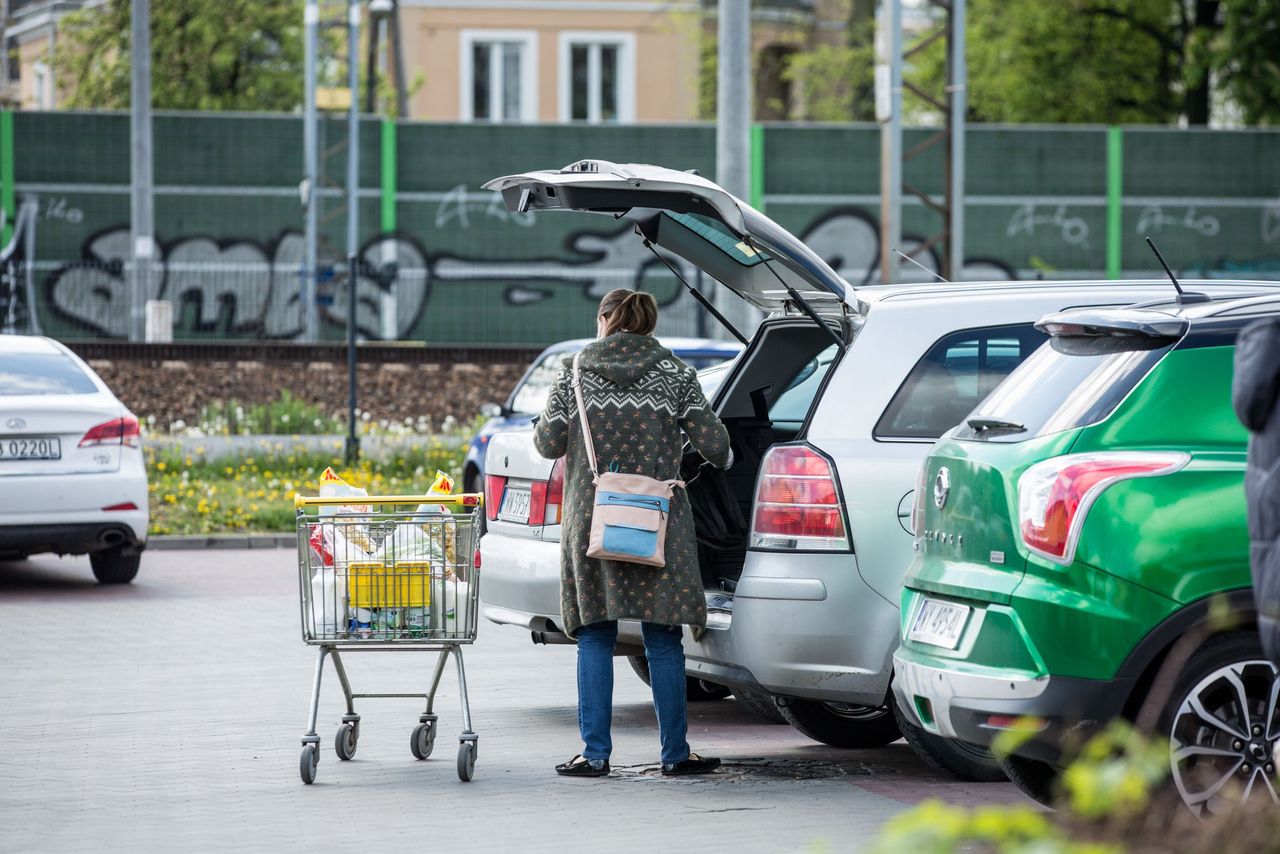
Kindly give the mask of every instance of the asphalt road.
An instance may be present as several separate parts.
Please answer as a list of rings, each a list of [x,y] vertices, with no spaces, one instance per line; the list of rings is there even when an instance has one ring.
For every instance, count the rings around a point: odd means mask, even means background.
[[[331,746],[343,707],[332,669],[326,673],[319,725],[323,752],[314,786],[299,782],[298,759],[315,655],[300,639],[295,553],[283,550],[149,551],[134,585],[111,588],[95,584],[86,558],[36,557],[24,562],[0,562],[0,625],[5,647],[0,673],[0,851],[164,851],[254,850],[336,852],[546,850],[551,851],[845,851],[869,848],[885,819],[929,797],[960,804],[1026,802],[1009,784],[974,784],[938,777],[900,742],[878,750],[850,751],[821,746],[784,725],[763,724],[732,700],[690,706],[690,741],[696,751],[724,758],[722,772],[698,779],[659,776],[657,733],[647,689],[619,659],[616,677],[613,776],[593,781],[558,778],[551,767],[578,751],[572,647],[534,647],[522,631],[485,623],[466,657],[479,754],[473,782],[462,784],[455,773],[456,734],[461,728],[456,685],[449,670],[439,702],[440,732],[432,758],[417,762],[408,749],[421,702],[405,699],[365,701],[357,758],[340,763]],[[423,691],[433,659],[422,653],[396,652],[347,657],[355,691]]]

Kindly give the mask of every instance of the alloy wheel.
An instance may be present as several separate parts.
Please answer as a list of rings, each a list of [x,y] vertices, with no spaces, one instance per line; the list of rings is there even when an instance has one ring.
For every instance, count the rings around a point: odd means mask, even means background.
[[[1172,721],[1170,733],[1170,758],[1173,780],[1184,803],[1198,816],[1205,817],[1221,813],[1238,803],[1253,798],[1264,798],[1280,806],[1280,781],[1277,777],[1274,753],[1280,730],[1277,708],[1280,697],[1280,674],[1271,662],[1255,659],[1221,666],[1197,683],[1182,701]]]

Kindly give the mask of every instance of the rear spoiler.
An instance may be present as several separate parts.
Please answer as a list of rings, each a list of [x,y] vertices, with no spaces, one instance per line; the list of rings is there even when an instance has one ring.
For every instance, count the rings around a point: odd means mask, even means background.
[[[1186,318],[1155,311],[1134,309],[1101,309],[1076,309],[1045,315],[1035,325],[1036,329],[1052,337],[1134,337],[1165,340],[1177,340],[1185,334],[1189,325]]]

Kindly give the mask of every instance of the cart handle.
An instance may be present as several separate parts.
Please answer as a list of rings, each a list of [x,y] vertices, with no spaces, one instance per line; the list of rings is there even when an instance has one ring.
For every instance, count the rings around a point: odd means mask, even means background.
[[[439,495],[383,495],[328,497],[312,497],[294,493],[295,508],[350,505],[357,504],[382,505],[433,504],[478,507],[483,505],[483,495],[479,493],[469,493],[443,496]]]

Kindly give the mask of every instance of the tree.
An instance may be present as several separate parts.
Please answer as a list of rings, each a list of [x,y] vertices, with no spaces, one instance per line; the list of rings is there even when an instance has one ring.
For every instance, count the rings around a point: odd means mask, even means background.
[[[1249,124],[1280,124],[1280,0],[1222,0],[1220,18],[1213,27],[1203,26],[1193,33],[1189,52],[1193,60],[1189,73],[1193,80],[1202,81],[1206,88],[1213,82],[1241,112],[1243,120]]]
[[[977,0],[969,5],[967,30],[968,98],[972,117],[983,122],[1166,123],[1176,120],[1183,106],[1176,90],[1181,81],[1181,46],[1174,26],[1174,0],[1010,0]],[[941,74],[941,58],[935,58],[936,74]]]
[[[152,88],[154,106],[161,109],[290,111],[301,105],[303,94],[303,0],[165,0],[151,5]],[[110,0],[101,6],[87,8],[65,17],[54,61],[57,78],[66,92],[66,105],[71,108],[124,109],[130,105],[130,0]]]
[[[874,101],[875,31],[875,0],[842,0],[827,5],[826,14],[844,23],[844,39],[838,42],[816,42],[790,56],[785,76],[798,90],[803,118],[813,121],[871,121],[875,119]]]

